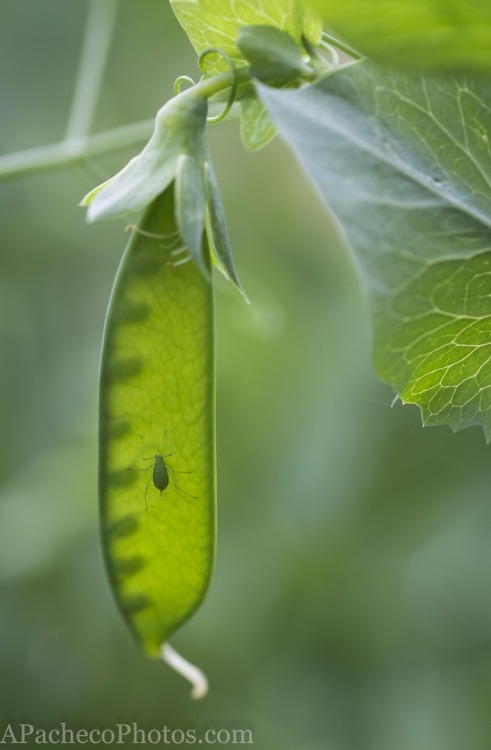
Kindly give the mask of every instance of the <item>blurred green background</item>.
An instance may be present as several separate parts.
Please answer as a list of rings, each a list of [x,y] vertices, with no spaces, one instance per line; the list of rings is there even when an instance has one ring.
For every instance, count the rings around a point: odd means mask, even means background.
[[[63,720],[73,727],[102,728],[136,720],[143,728],[251,728],[259,750],[489,750],[491,734],[491,469],[489,452],[480,429],[453,435],[445,429],[421,429],[418,409],[390,405],[393,394],[375,378],[371,368],[368,309],[357,274],[329,216],[283,144],[278,141],[256,155],[243,152],[235,121],[211,129],[210,141],[225,200],[236,261],[253,304],[248,309],[236,293],[217,283],[218,477],[219,531],[217,564],[209,595],[194,619],[172,640],[175,646],[208,673],[211,694],[198,705],[189,701],[187,684],[163,665],[148,660],[134,643],[116,609],[106,580],[99,546],[96,490],[98,361],[106,304],[126,238],[123,222],[88,226],[77,203],[88,189],[125,163],[140,147],[71,169],[0,183],[0,329],[2,357],[0,399],[0,734],[6,723],[30,722],[49,729]],[[3,154],[61,140],[70,109],[87,7],[85,0],[2,0],[0,32],[0,150]],[[118,18],[93,132],[151,117],[172,92],[173,80],[181,73],[197,75],[195,55],[165,0],[119,0]]]

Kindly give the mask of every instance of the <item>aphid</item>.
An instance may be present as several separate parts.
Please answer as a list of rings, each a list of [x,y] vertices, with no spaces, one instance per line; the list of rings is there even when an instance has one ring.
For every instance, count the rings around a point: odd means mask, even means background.
[[[173,454],[170,453],[165,456],[161,454],[157,454],[153,457],[154,461],[152,476],[152,480],[155,488],[159,490],[162,493],[169,486],[169,473],[164,459]],[[152,460],[151,458],[146,460]]]
[[[193,472],[189,471],[176,471],[164,460],[173,455],[169,453],[167,454],[156,454],[151,457],[141,457],[146,461],[153,461],[153,467],[149,466],[144,472],[152,468],[152,474],[147,483],[145,490],[145,501],[146,509],[148,509],[147,492],[151,480],[155,488],[162,494],[169,487],[170,476],[176,473],[183,474],[189,474]],[[175,489],[193,499],[197,499],[196,497],[178,487],[173,480]]]

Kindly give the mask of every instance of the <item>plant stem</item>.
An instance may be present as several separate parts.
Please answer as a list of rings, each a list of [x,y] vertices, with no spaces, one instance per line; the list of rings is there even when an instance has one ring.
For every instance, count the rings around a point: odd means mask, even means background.
[[[364,56],[358,52],[348,45],[342,42],[336,38],[325,32],[322,32],[322,40],[334,46],[339,50],[344,52],[354,59],[360,59]]]
[[[99,134],[68,139],[58,143],[0,156],[0,181],[49,171],[80,163],[87,159],[144,142],[151,135],[155,122],[149,120],[106,131]],[[225,72],[202,80],[198,84],[180,93],[178,97],[203,96],[208,98],[229,88],[233,81],[233,73]],[[246,67],[236,69],[235,76],[240,84],[250,79]]]
[[[101,133],[45,146],[25,150],[0,157],[0,181],[49,171],[80,163],[89,158],[98,156],[135,145],[146,141],[151,134],[154,126],[154,120],[148,120],[105,131]]]
[[[187,97],[200,96],[208,99],[213,96],[230,88],[234,84],[234,80],[238,84],[244,83],[251,80],[248,67],[244,66],[236,69],[234,73],[227,71],[208,78],[201,79],[196,85],[185,90],[178,95],[178,97]]]
[[[83,137],[88,134],[93,117],[102,82],[103,74],[109,52],[116,15],[117,7],[117,0],[90,0],[84,36],[78,69],[76,86],[66,132],[66,140]]]

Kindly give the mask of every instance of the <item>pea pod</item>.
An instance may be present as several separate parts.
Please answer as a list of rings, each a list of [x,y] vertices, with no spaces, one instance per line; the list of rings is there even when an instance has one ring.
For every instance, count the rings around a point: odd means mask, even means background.
[[[139,227],[134,232],[123,257],[112,294],[105,328],[100,387],[100,451],[99,484],[102,538],[106,564],[116,601],[134,634],[149,656],[176,662],[174,650],[166,644],[167,639],[198,607],[208,586],[214,560],[216,491],[215,487],[214,362],[213,306],[212,287],[194,263],[175,264],[175,252],[182,252],[182,243],[176,228],[172,185],[150,205]],[[168,482],[156,478],[155,462],[159,460],[157,476],[162,477],[161,459],[168,474]],[[195,697],[205,688],[195,684]]]

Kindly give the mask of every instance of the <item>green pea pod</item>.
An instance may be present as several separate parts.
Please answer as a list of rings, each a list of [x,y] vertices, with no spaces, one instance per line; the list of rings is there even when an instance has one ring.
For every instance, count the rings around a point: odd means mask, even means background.
[[[175,252],[181,245],[175,222],[173,186],[152,203],[125,250],[112,294],[105,328],[100,387],[100,457],[99,480],[102,538],[107,568],[117,602],[134,635],[151,657],[161,657],[186,674],[195,683],[194,698],[206,692],[206,682],[201,673],[179,657],[165,641],[197,609],[207,589],[213,565],[215,545],[215,521],[214,348],[212,287],[193,262],[175,266]]]

